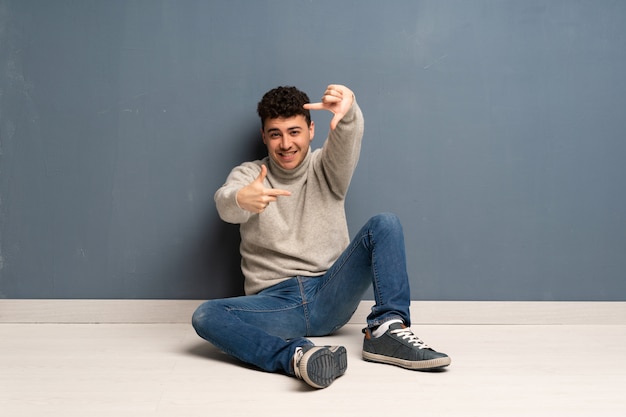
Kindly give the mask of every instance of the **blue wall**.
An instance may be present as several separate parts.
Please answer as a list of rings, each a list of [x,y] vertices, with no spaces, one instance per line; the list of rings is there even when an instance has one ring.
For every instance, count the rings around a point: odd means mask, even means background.
[[[328,83],[344,83],[354,90],[367,120],[363,150],[347,203],[350,230],[354,233],[369,216],[381,211],[395,211],[404,222],[413,300],[626,300],[626,1],[533,0],[332,1],[328,0],[220,1],[68,1],[0,0],[0,298],[214,298],[242,293],[237,227],[220,222],[211,197],[234,165],[263,155],[255,107],[263,92],[278,85],[294,84],[318,99]],[[330,117],[316,112],[317,146],[321,145]]]

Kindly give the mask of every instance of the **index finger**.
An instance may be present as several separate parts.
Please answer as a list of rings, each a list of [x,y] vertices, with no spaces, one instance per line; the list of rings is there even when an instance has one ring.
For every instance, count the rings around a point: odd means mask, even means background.
[[[291,192],[286,190],[278,189],[266,189],[265,192],[266,195],[271,196],[277,197],[278,196],[290,196],[291,194]]]
[[[316,103],[308,103],[303,105],[303,106],[305,109],[314,110],[325,110],[326,108],[327,107],[323,104],[325,103],[318,102]]]

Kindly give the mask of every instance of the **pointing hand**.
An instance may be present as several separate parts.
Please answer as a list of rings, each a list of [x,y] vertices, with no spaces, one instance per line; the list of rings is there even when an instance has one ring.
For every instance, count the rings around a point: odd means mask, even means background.
[[[239,190],[236,196],[237,202],[242,209],[255,213],[260,213],[264,211],[271,202],[275,202],[279,196],[288,196],[292,194],[289,191],[280,189],[266,188],[264,184],[265,177],[267,176],[267,169],[265,165],[261,165],[261,171],[257,178],[248,185]]]

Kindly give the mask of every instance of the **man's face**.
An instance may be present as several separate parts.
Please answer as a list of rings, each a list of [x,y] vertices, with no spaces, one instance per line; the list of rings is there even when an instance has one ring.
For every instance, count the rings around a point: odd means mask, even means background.
[[[314,123],[308,126],[304,115],[297,115],[289,118],[266,119],[262,131],[263,141],[267,147],[270,158],[281,167],[287,170],[291,170],[299,166],[305,158],[314,135]]]

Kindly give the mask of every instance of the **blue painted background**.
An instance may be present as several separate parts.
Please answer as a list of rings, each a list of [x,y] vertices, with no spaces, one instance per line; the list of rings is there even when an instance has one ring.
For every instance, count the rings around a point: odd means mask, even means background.
[[[237,227],[220,222],[211,197],[234,165],[263,155],[255,110],[262,93],[278,85],[294,84],[318,99],[329,82],[351,86],[365,114],[366,130],[362,154],[347,202],[350,231],[354,233],[373,213],[395,211],[404,222],[413,300],[626,300],[626,2],[568,0],[296,1],[292,0],[256,1],[68,1],[0,0],[0,298],[143,298],[202,299],[241,294]],[[314,113],[319,147],[327,130],[329,115]]]

